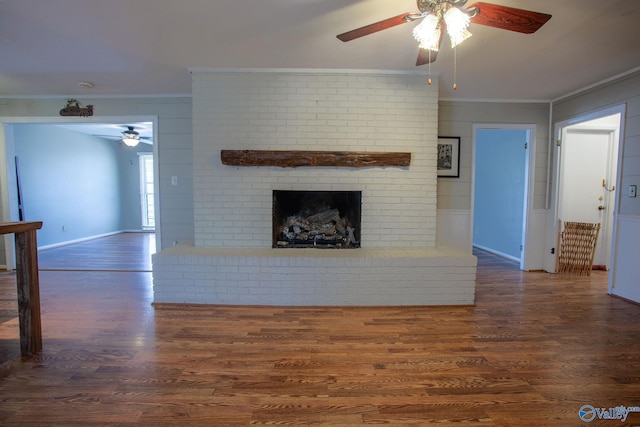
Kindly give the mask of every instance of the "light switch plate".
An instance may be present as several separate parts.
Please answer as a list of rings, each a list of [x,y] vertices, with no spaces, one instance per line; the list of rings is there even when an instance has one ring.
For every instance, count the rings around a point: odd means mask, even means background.
[[[635,185],[630,185],[628,191],[628,196],[631,198],[635,198],[637,193],[637,186]]]

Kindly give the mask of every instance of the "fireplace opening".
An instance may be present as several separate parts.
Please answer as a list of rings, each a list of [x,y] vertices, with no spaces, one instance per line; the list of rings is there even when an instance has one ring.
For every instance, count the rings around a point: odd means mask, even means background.
[[[273,190],[273,248],[338,248],[343,249],[360,247],[361,203],[361,191],[297,191]]]

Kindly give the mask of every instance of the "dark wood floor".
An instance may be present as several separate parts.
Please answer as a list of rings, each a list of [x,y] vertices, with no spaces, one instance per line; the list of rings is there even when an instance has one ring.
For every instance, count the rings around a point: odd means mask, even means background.
[[[584,426],[577,413],[585,403],[595,407],[640,406],[640,307],[607,295],[606,272],[594,271],[590,277],[575,278],[538,272],[522,273],[514,263],[479,252],[476,305],[460,307],[303,307],[152,306],[151,273],[136,271],[40,271],[44,351],[31,359],[19,356],[14,274],[0,274],[0,308],[5,320],[0,325],[0,424],[8,426],[43,425],[131,425],[172,426],[176,425],[231,426],[271,424],[351,426],[365,424],[463,426]],[[596,420],[587,425],[640,425],[640,413],[631,413],[626,422]]]

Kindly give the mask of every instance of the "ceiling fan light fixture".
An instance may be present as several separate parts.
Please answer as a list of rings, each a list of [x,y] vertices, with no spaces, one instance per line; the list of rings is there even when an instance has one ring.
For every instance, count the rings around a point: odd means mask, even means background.
[[[472,35],[467,29],[470,22],[470,16],[459,9],[455,7],[450,7],[445,13],[443,17],[451,43],[451,47],[455,47],[461,43]]]
[[[137,146],[140,141],[140,137],[138,132],[134,130],[134,126],[128,126],[128,130],[122,132],[122,142],[126,145],[130,147],[133,147]]]
[[[482,2],[477,2],[469,7],[465,7],[468,0],[416,0],[418,12],[401,14],[337,35],[338,40],[346,42],[402,24],[422,20],[413,28],[413,34],[420,47],[416,66],[429,64],[429,76],[428,83],[431,84],[431,63],[436,59],[443,34],[444,26],[450,38],[450,44],[453,49],[454,77],[453,90],[457,88],[456,79],[457,69],[456,46],[471,36],[468,27],[472,20],[476,24],[527,34],[536,33],[552,16],[548,14]]]
[[[134,147],[138,145],[140,139],[122,137],[122,142],[126,145],[130,147]]]
[[[432,51],[438,51],[441,31],[440,21],[436,15],[432,14],[427,14],[423,19],[413,30],[414,37],[418,42],[420,48]]]

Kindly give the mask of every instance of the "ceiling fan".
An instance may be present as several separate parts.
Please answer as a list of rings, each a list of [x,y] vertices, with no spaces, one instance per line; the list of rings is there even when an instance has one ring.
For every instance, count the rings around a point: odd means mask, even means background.
[[[125,144],[132,147],[136,146],[140,142],[148,144],[153,144],[152,138],[141,136],[134,126],[130,125],[123,125],[115,127],[111,125],[107,126],[115,131],[117,129],[124,129],[117,134],[103,135],[94,135],[101,137],[110,139],[121,140]]]
[[[453,47],[471,35],[467,29],[469,23],[478,24],[528,34],[534,33],[550,19],[551,15],[522,9],[481,2],[474,3],[470,7],[465,7],[467,0],[416,0],[419,12],[405,13],[337,35],[341,41],[346,42],[405,23],[422,20],[413,32],[420,48],[416,65],[420,66],[435,61],[445,30],[449,35]]]

